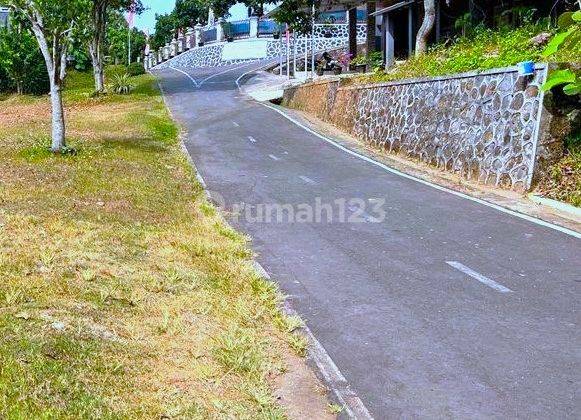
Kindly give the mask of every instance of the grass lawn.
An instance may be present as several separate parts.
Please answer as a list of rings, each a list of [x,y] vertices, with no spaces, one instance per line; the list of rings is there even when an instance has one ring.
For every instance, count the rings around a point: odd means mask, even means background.
[[[0,367],[0,419],[55,418],[145,418],[182,417],[279,418],[285,415],[273,397],[272,380],[285,369],[284,357],[289,351],[304,352],[306,341],[294,331],[301,321],[280,315],[277,306],[281,298],[275,287],[255,274],[247,239],[224,224],[209,203],[179,147],[177,126],[170,119],[151,75],[134,78],[135,90],[128,96],[108,95],[91,99],[92,76],[72,73],[65,92],[69,145],[78,151],[77,155],[57,156],[48,153],[50,122],[48,97],[10,97],[0,102]]]

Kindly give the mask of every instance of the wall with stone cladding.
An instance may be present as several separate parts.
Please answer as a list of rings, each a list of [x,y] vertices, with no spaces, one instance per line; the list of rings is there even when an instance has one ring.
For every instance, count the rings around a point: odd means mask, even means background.
[[[250,61],[254,61],[257,59],[239,60],[222,60],[222,52],[224,43],[216,43],[200,47],[196,47],[168,60],[156,65],[152,69],[159,70],[170,67],[186,67],[190,68],[205,67],[216,67]],[[347,48],[348,39],[340,37],[332,38],[314,38],[314,47],[316,52],[336,50],[343,47]],[[269,39],[267,44],[266,59],[277,59],[281,54],[286,57],[286,40],[283,38],[278,40]],[[312,49],[310,41],[306,44],[304,38],[297,38],[297,46],[296,51],[298,59],[302,59],[307,48],[310,53]],[[358,42],[365,42],[365,37],[358,34]],[[293,46],[291,40],[290,49],[291,56],[293,52]]]
[[[479,73],[474,72],[445,77],[408,80],[364,86],[340,87],[338,80],[314,83],[287,89],[284,95],[284,105],[310,112],[367,142],[393,152],[398,152],[445,169],[459,173],[466,178],[518,190],[527,190],[530,186],[536,161],[540,155],[545,162],[556,160],[560,149],[554,145],[563,139],[539,140],[539,124],[550,125],[549,118],[541,104],[544,96],[540,88],[546,77],[546,65],[539,65],[532,76],[519,76],[515,68],[497,69]]]

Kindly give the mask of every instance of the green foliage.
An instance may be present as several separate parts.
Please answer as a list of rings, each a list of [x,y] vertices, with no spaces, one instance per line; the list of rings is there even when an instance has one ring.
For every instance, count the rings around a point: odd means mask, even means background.
[[[456,38],[451,44],[443,44],[437,45],[430,49],[428,53],[419,57],[414,57],[386,72],[381,71],[372,76],[372,81],[386,81],[404,78],[416,77],[435,76],[475,70],[483,70],[514,65],[523,61],[542,61],[542,47],[530,41],[534,36],[546,30],[546,26],[539,24],[530,24],[515,28],[503,27],[497,30],[477,26],[469,36]],[[560,57],[563,61],[578,61],[578,57],[575,52],[568,52],[562,51]]]
[[[107,34],[106,38],[105,47],[110,63],[123,63],[127,64],[128,53],[127,49],[128,41],[128,26],[123,14],[119,11],[111,11],[108,16]],[[131,51],[132,61],[141,56],[144,50],[146,43],[146,38],[143,32],[133,27],[131,34]]]
[[[140,75],[145,74],[145,69],[142,63],[134,62],[127,67],[127,73],[131,76],[136,76]]]
[[[465,36],[471,32],[473,28],[472,17],[473,16],[469,13],[465,13],[465,14],[456,19],[454,23],[454,28],[461,33],[462,36]]]
[[[123,95],[129,94],[134,87],[130,80],[130,76],[127,74],[123,74],[121,75],[117,74],[113,76],[113,81],[110,88],[115,93]]]
[[[49,88],[48,76],[43,57],[39,50],[37,42],[34,36],[24,24],[20,23],[17,25],[12,25],[10,29],[5,28],[0,30],[0,69],[0,91],[15,91],[20,94],[26,93],[41,94],[48,92]]]
[[[543,52],[543,57],[554,57],[565,52],[573,53],[577,57],[575,61],[579,60],[579,46],[581,43],[581,11],[564,13],[558,20],[560,32],[553,37]],[[560,69],[552,72],[542,87],[543,90],[549,90],[557,86],[562,86],[563,92],[568,95],[578,95],[581,91],[581,75],[578,70],[575,72],[569,69]]]
[[[355,65],[365,64],[369,65],[369,67],[373,69],[381,66],[383,60],[383,56],[381,51],[374,51],[367,55],[360,54],[350,62]]]
[[[206,18],[208,11],[208,4],[203,0],[177,0],[175,5],[174,12],[173,11],[176,26],[182,29],[195,26],[197,22]]]
[[[281,24],[288,24],[290,28],[304,34],[310,32],[312,23],[312,17],[311,10],[312,2],[308,0],[285,0],[276,8],[272,14],[274,20]]]
[[[175,13],[168,14],[164,14],[162,15],[156,14],[155,32],[151,39],[151,45],[154,50],[156,50],[162,47],[174,37],[177,25],[177,19]]]

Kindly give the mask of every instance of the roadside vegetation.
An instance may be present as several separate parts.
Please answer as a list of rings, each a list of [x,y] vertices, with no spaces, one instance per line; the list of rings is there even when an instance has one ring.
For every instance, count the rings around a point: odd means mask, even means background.
[[[344,80],[354,83],[376,83],[408,78],[438,76],[476,70],[484,70],[515,65],[520,62],[529,60],[538,62],[546,60],[542,54],[551,33],[547,31],[547,23],[530,23],[516,28],[504,27],[494,29],[482,27],[477,27],[466,34],[451,41],[433,46],[426,54],[412,57],[405,61],[400,62],[387,72],[378,68],[374,73],[355,78]],[[559,50],[550,60],[559,62],[578,62],[581,55],[581,43],[575,43],[569,48]]]
[[[575,137],[571,137],[566,145],[566,151],[564,156],[561,160],[551,167],[548,178],[542,180],[537,189],[543,196],[568,203],[581,208],[581,133]]]
[[[254,271],[247,239],[224,224],[210,204],[180,148],[177,129],[168,114],[151,75],[131,77],[132,90],[126,95],[107,94],[93,97],[94,82],[92,73],[70,73],[64,93],[69,145],[67,154],[50,153],[50,105],[47,97],[9,96],[0,103],[0,238],[0,419],[46,418],[282,418],[284,414],[272,394],[271,381],[285,369],[285,353],[305,353],[305,340],[295,332],[301,320],[284,317],[279,311],[280,293]]]

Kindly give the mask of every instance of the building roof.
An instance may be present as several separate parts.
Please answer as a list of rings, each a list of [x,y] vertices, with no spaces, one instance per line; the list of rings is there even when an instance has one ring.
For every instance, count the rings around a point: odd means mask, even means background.
[[[400,1],[395,3],[391,5],[378,10],[371,14],[371,16],[381,15],[388,12],[399,9],[403,7],[407,6],[415,2],[415,0],[403,0],[405,1]]]

